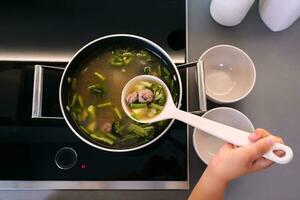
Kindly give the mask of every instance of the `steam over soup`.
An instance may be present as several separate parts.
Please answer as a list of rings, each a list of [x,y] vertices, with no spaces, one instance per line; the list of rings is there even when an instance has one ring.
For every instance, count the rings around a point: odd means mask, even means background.
[[[156,136],[164,130],[168,124],[168,121],[163,121],[151,124],[140,124],[130,119],[124,112],[121,105],[121,94],[123,88],[128,81],[136,76],[146,74],[160,77],[168,86],[176,103],[178,97],[178,85],[174,71],[168,69],[158,56],[145,49],[117,47],[112,49],[103,49],[83,62],[76,72],[74,77],[68,77],[69,86],[70,86],[67,109],[79,128],[89,137],[95,142],[110,148],[130,148],[135,147],[147,142]],[[158,111],[158,107],[153,106],[149,107],[149,112]],[[145,94],[147,97],[147,87],[145,87]],[[138,105],[131,104],[133,107]],[[157,102],[153,102],[160,106]]]

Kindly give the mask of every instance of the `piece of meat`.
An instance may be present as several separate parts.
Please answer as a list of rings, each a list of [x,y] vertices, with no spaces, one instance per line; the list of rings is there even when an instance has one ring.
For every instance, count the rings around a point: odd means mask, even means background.
[[[138,93],[138,102],[143,103],[148,103],[153,101],[154,97],[154,95],[152,91],[148,89],[142,89],[144,90],[140,90]]]
[[[111,132],[112,130],[112,123],[108,122],[103,123],[100,127],[100,130],[107,133],[107,132]]]
[[[132,92],[134,93],[131,93],[126,96],[126,100],[127,104],[131,104],[132,103],[137,102],[138,98],[138,93],[136,92]]]

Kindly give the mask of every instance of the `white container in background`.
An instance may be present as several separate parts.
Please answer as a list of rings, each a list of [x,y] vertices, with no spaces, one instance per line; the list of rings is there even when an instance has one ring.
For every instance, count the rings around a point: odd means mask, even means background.
[[[259,3],[259,12],[261,17],[263,21],[271,30],[275,32],[277,31],[281,31],[287,28],[293,24],[300,16],[300,0],[260,0]]]
[[[210,6],[210,12],[213,19],[220,24],[226,26],[235,26],[242,22],[255,0],[212,0]],[[286,0],[281,0],[284,1]]]

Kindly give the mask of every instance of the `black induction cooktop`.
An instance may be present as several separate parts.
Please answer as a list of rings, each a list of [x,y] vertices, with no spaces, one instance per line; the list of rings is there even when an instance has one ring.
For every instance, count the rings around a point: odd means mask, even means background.
[[[59,106],[58,95],[59,82],[64,68],[71,57],[84,44],[96,38],[113,33],[128,33],[135,34],[148,38],[166,49],[176,63],[183,63],[185,59],[185,0],[127,1],[115,0],[106,2],[100,1],[30,1],[25,3],[10,1],[3,4],[0,9],[0,17],[4,22],[0,28],[0,156],[2,161],[0,167],[0,189],[172,189],[189,189],[188,174],[188,130],[185,124],[175,121],[170,130],[158,141],[143,149],[125,153],[116,153],[106,152],[89,146],[77,138],[68,127],[62,118]],[[35,113],[34,92],[35,74],[41,65],[53,67],[42,67],[42,96],[39,100],[39,113]],[[186,109],[187,96],[186,71],[181,71],[183,87],[182,109]]]
[[[107,1],[91,0],[50,0],[31,0],[25,1],[5,0],[1,1],[0,12],[0,60],[47,61],[59,61],[68,62],[76,51],[84,45],[89,42],[104,35],[115,33],[125,33],[134,34],[146,37],[159,44],[170,53],[175,62],[184,62],[185,40],[185,0],[153,0],[149,1],[129,0],[111,0]]]

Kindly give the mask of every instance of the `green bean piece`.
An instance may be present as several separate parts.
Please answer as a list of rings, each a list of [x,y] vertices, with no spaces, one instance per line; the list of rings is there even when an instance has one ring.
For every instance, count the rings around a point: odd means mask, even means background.
[[[124,65],[125,64],[121,61],[118,61],[112,60],[111,63],[112,66],[120,67]]]
[[[77,107],[72,107],[71,110],[71,112],[77,113],[77,114],[82,112],[82,109]]]
[[[161,77],[162,73],[161,71],[161,67],[160,63],[157,67],[157,73],[158,77]]]
[[[132,132],[142,137],[146,137],[147,136],[147,132],[144,130],[145,129],[137,125],[132,123],[132,124],[129,125],[127,129],[131,132]]]
[[[102,103],[95,106],[98,108],[103,108],[112,106],[112,102],[106,102],[104,103]]]
[[[155,127],[153,126],[146,126],[148,127],[144,127],[144,130],[148,133],[148,137],[154,135],[155,131]]]
[[[144,50],[140,50],[136,55],[136,56],[141,58],[147,61],[151,61],[151,56],[148,52]]]
[[[162,68],[162,69],[166,76],[170,76],[170,74],[169,70],[165,67]]]
[[[89,113],[85,110],[81,112],[80,117],[80,121],[83,122],[87,120],[89,116]]]
[[[132,132],[142,137],[149,137],[149,136],[154,134],[155,131],[154,126],[150,126],[142,127],[136,124],[132,123],[128,126],[127,130],[128,129],[131,133]]]
[[[88,89],[90,92],[90,93],[95,95],[96,96],[100,96],[100,97],[104,95],[105,94],[105,90],[103,86],[100,84],[96,84],[89,86]]]
[[[117,138],[117,137],[110,133],[106,133],[106,136],[111,139],[115,141]]]
[[[77,116],[75,112],[71,112],[72,119],[73,118],[76,122],[78,120]]]
[[[82,97],[83,96],[78,95],[78,98],[77,96],[79,104],[81,108],[84,108],[84,103]]]
[[[89,135],[94,139],[108,144],[111,145],[115,144],[113,143],[115,142],[111,139],[107,137],[101,137],[94,134]]]
[[[132,60],[132,57],[123,57],[123,62],[126,64],[124,65],[128,65]]]
[[[66,110],[70,112],[71,110],[70,106],[68,105],[66,105]]]
[[[90,134],[90,132],[83,126],[81,125],[79,126],[81,130],[83,130],[86,134]]]
[[[86,67],[80,72],[83,74],[89,69]]]
[[[174,80],[172,78],[170,85],[171,91],[174,91]]]
[[[72,98],[72,100],[70,106],[71,107],[75,106],[78,96],[79,95],[75,93]]]
[[[120,134],[121,132],[121,127],[122,129],[121,124],[121,122],[119,121],[114,121],[112,125],[112,133],[116,134]]]
[[[125,141],[134,139],[140,137],[138,135],[134,134],[128,134],[124,136],[121,140],[123,143]]]
[[[76,90],[77,80],[76,78],[73,78],[71,86],[72,90]]]
[[[144,66],[144,74],[145,74],[149,75],[151,72],[151,67],[150,66],[146,66],[145,68]]]
[[[113,107],[115,108],[113,109],[115,113],[119,119],[122,119],[122,116],[118,108],[117,107]]]
[[[177,91],[176,93],[173,93],[172,96],[173,101],[176,102],[178,95]]]
[[[147,107],[147,104],[145,103],[132,103],[128,105],[130,106],[129,107],[134,109],[137,108],[143,108]]]
[[[87,111],[92,118],[95,118],[96,114],[96,109],[94,105],[90,105],[87,109]]]
[[[163,120],[158,122],[157,121],[158,126],[162,127],[166,125],[167,125],[168,120]]]
[[[97,72],[93,72],[95,73],[93,74],[101,80],[103,81],[107,78],[105,77],[101,74]]]
[[[125,57],[129,56],[130,57],[134,55],[130,52],[125,52],[121,54],[123,55],[121,56],[127,56]]]
[[[135,113],[133,112],[130,114],[131,116],[132,117],[135,119],[139,120],[139,116]]]
[[[150,106],[150,107],[155,109],[159,111],[163,110],[163,106],[161,106],[155,103],[151,103]]]
[[[96,122],[94,121],[90,122],[86,127],[86,129],[90,132],[94,132],[96,128]]]
[[[143,85],[148,88],[151,88],[152,85],[153,84],[147,81],[140,81],[140,84]]]

